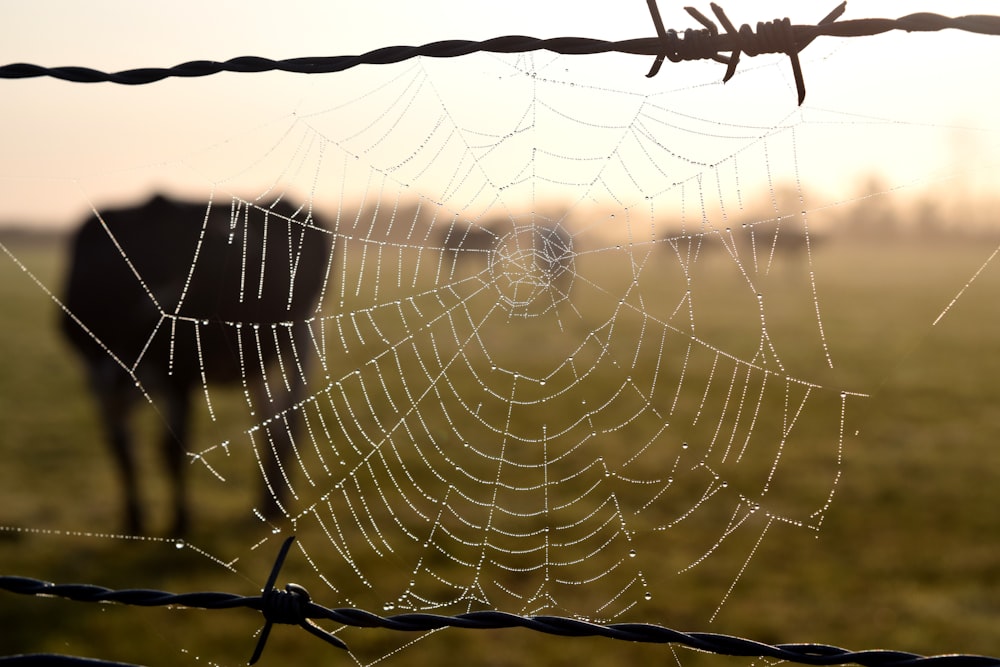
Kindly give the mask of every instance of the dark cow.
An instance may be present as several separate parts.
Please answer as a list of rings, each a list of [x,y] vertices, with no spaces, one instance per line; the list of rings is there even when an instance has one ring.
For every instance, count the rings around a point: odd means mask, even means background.
[[[449,255],[456,264],[463,258],[478,259],[502,273],[506,280],[530,282],[537,287],[551,287],[565,298],[572,282],[574,267],[574,254],[572,238],[567,229],[560,224],[529,224],[510,227],[509,223],[494,220],[482,225],[454,225],[441,228],[439,238],[442,250]],[[517,277],[510,275],[511,268],[524,275]]]
[[[698,257],[724,255],[753,268],[755,272],[768,272],[776,266],[794,266],[806,261],[809,250],[814,250],[826,240],[823,235],[812,232],[807,233],[802,227],[790,225],[781,227],[771,224],[758,223],[754,226],[747,225],[737,228],[672,237],[665,246],[671,253],[679,253],[682,258],[694,259]]]
[[[547,277],[547,281],[565,297],[568,293],[573,280],[575,251],[573,249],[572,238],[568,230],[563,225],[555,225],[549,226],[543,225],[535,228],[535,243],[536,263]]]
[[[815,233],[807,233],[805,229],[799,226],[791,225],[782,227],[770,226],[755,228],[744,230],[737,237],[737,243],[743,246],[742,252],[748,254],[755,253],[758,265],[770,268],[772,261],[798,262],[806,260],[809,249],[814,249],[823,241],[822,236]]]
[[[439,241],[441,249],[452,256],[454,261],[458,261],[464,258],[478,258],[486,260],[490,251],[494,248],[502,234],[492,226],[470,225],[452,225],[447,227],[443,226],[439,229]]]
[[[330,270],[330,234],[306,212],[281,201],[271,204],[181,202],[157,195],[141,206],[107,211],[86,221],[73,238],[61,329],[85,363],[125,491],[125,531],[139,535],[145,528],[128,419],[131,408],[143,394],[162,396],[166,430],[162,449],[173,482],[174,535],[184,534],[189,523],[184,474],[192,391],[206,383],[247,381],[260,421],[289,409],[302,398],[305,380],[300,371],[309,355],[308,319],[314,315],[318,296]],[[292,446],[288,430],[264,440],[261,462],[265,477],[262,511],[274,516],[286,492],[281,465]],[[282,365],[284,379],[268,383],[262,370],[281,355],[285,360]]]

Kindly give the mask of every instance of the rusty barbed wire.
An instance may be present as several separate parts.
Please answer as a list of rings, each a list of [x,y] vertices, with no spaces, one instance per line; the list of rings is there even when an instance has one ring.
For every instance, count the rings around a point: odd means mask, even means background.
[[[239,57],[224,61],[196,60],[165,68],[152,67],[109,72],[78,66],[48,67],[25,63],[16,63],[0,66],[0,78],[15,79],[46,77],[85,83],[106,82],[129,85],[150,84],[170,77],[200,77],[225,72],[255,73],[273,71],[312,74],[339,72],[365,64],[376,65],[396,63],[417,57],[450,58],[481,52],[510,54],[544,50],[566,55],[585,55],[611,52],[655,56],[656,60],[647,76],[655,76],[665,58],[675,62],[710,59],[727,64],[724,82],[733,76],[741,55],[754,56],[768,53],[788,55],[791,60],[800,104],[804,101],[805,89],[797,55],[819,36],[854,37],[872,36],[892,31],[931,32],[952,29],[987,35],[1000,35],[1000,16],[980,15],[949,17],[933,13],[915,13],[895,19],[877,18],[838,20],[847,8],[845,1],[815,25],[793,25],[788,18],[735,27],[716,2],[709,5],[723,27],[723,31],[694,7],[686,7],[687,12],[703,27],[699,29],[669,30],[663,26],[655,0],[647,0],[657,37],[613,41],[578,37],[561,37],[545,39],[514,35],[483,40],[445,40],[418,46],[388,46],[357,55],[295,58],[276,60],[255,56]]]
[[[421,613],[408,613],[383,617],[365,610],[350,608],[327,608],[313,602],[304,587],[289,583],[284,590],[275,590],[274,585],[289,549],[295,538],[291,536],[283,543],[261,596],[247,596],[218,592],[204,592],[177,594],[147,589],[115,590],[88,584],[55,584],[26,577],[0,576],[0,589],[25,595],[54,596],[85,602],[109,602],[138,606],[178,606],[202,609],[226,609],[245,608],[262,612],[265,622],[249,664],[254,664],[261,656],[274,623],[297,625],[339,649],[349,648],[342,640],[315,624],[313,620],[328,620],[344,626],[385,629],[406,632],[423,632],[448,628],[487,630],[519,628],[566,637],[597,637],[641,643],[675,644],[724,656],[771,658],[809,665],[832,665],[855,664],[865,667],[1000,667],[1000,658],[962,654],[927,656],[908,652],[888,650],[851,651],[830,645],[801,643],[772,645],[729,635],[701,632],[683,632],[652,624],[638,623],[599,624],[579,619],[554,616],[524,616],[498,611],[479,611],[450,616]]]

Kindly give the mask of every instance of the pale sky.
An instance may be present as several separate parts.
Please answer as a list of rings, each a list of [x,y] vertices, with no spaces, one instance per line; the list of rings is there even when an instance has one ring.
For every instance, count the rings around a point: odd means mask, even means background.
[[[0,64],[26,62],[49,66],[73,65],[115,70],[248,55],[276,58],[353,54],[384,46],[521,34],[540,37],[575,36],[619,39],[654,35],[644,0],[605,2],[573,0],[429,0],[373,0],[366,2],[299,0],[283,2],[180,0],[169,3],[139,3],[122,0],[3,0],[0,11]],[[152,165],[175,164],[257,128],[319,107],[322,94],[366,79],[357,71],[350,77],[342,75],[226,74],[133,87],[110,84],[78,84],[49,79],[1,80],[4,122],[0,128],[0,223],[71,224],[88,205],[121,196],[128,198],[156,186],[171,187]],[[949,31],[925,34],[900,33],[852,40],[820,38],[801,55],[808,93],[802,117],[816,123],[837,118],[829,134],[814,125],[798,136],[804,171],[844,197],[854,181],[871,172],[887,173],[890,184],[954,173],[961,162],[973,165],[965,181],[985,190],[996,186],[1000,124],[996,114],[1000,94],[993,82],[1000,63],[1000,38]],[[921,10],[953,15],[1000,13],[997,2],[972,1],[851,0],[844,18],[897,17]],[[813,23],[829,13],[835,1],[770,0],[724,3],[736,25],[788,15],[794,23]],[[663,88],[700,85],[721,79],[725,66],[712,63],[666,63],[655,83]],[[743,58],[739,77],[729,84],[733,109],[724,110],[729,123],[740,117],[740,81],[752,81],[756,69],[772,79],[790,81],[787,59]],[[606,76],[631,90],[642,86],[651,58]],[[667,28],[698,27],[677,3],[661,1],[660,10]],[[728,98],[712,88],[701,111],[692,101],[685,111],[717,119]],[[794,92],[767,102],[781,113],[794,113]],[[474,98],[487,83],[471,79],[455,82]],[[253,164],[266,149],[249,145],[244,160]],[[897,122],[901,127],[878,125],[865,129],[867,117]],[[853,128],[846,114],[857,114],[858,128]]]

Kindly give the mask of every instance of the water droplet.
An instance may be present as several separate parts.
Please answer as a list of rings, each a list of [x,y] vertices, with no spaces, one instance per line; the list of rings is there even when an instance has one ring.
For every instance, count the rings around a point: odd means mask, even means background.
[[[383,606],[384,611],[390,611],[394,610],[395,606],[392,602],[386,602]]]
[[[174,547],[177,549],[181,549],[185,548],[186,544],[184,540],[180,539],[178,539],[174,541]]]
[[[636,551],[635,549],[631,549],[629,552],[629,557],[633,557],[632,558],[636,557]]]
[[[646,592],[644,596],[645,600],[647,600],[647,601],[652,599],[652,595],[650,592]]]
[[[685,443],[682,443],[681,448],[686,450],[689,446],[687,442],[683,442]]]

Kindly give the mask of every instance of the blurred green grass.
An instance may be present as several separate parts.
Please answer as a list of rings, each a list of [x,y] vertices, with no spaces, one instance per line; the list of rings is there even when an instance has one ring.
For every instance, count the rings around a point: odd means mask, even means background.
[[[877,240],[833,238],[816,251],[813,265],[824,330],[835,368],[824,369],[814,328],[803,334],[801,310],[776,308],[767,314],[770,329],[792,373],[871,396],[850,401],[843,477],[819,535],[775,526],[713,623],[705,618],[742,562],[714,558],[655,592],[658,622],[677,629],[730,633],[768,642],[823,642],[855,649],[879,647],[927,653],[958,652],[1000,655],[999,558],[1000,452],[996,449],[1000,428],[1000,316],[996,313],[1000,266],[990,265],[936,327],[930,324],[994,249],[996,242],[896,237]],[[0,416],[4,464],[0,469],[0,525],[15,529],[0,532],[0,573],[119,587],[158,588],[171,591],[220,590],[251,595],[261,586],[277,545],[272,541],[248,553],[246,532],[260,527],[231,524],[254,492],[253,469],[239,456],[226,466],[227,486],[194,482],[199,516],[192,544],[215,554],[243,553],[235,574],[189,548],[178,550],[169,542],[109,539],[117,525],[117,489],[78,366],[55,332],[55,304],[9,259],[0,256]],[[250,611],[213,612],[92,605],[0,594],[0,654],[49,651],[151,664],[242,663],[250,653],[259,619]],[[515,631],[489,633],[450,631],[433,635],[395,657],[397,663],[416,665],[463,661],[484,664],[595,664],[674,660],[670,648],[596,640],[568,640]],[[700,336],[746,356],[756,343],[731,326],[743,314],[719,291],[713,306],[699,311]],[[263,664],[348,660],[298,630],[278,627],[273,633]],[[58,244],[21,244],[10,248],[41,281],[58,292],[62,269]],[[379,654],[413,638],[351,630],[343,635],[361,654]],[[224,424],[241,400],[238,392],[212,394]],[[219,439],[204,413],[195,429],[202,449]],[[809,283],[776,270],[768,280],[802,292]],[[291,552],[287,580],[316,578]],[[682,665],[725,660],[677,651]],[[156,466],[155,452],[146,451],[143,463],[148,473]],[[142,427],[147,433],[156,427],[155,415],[146,415]],[[790,303],[802,304],[802,294],[787,294]]]

